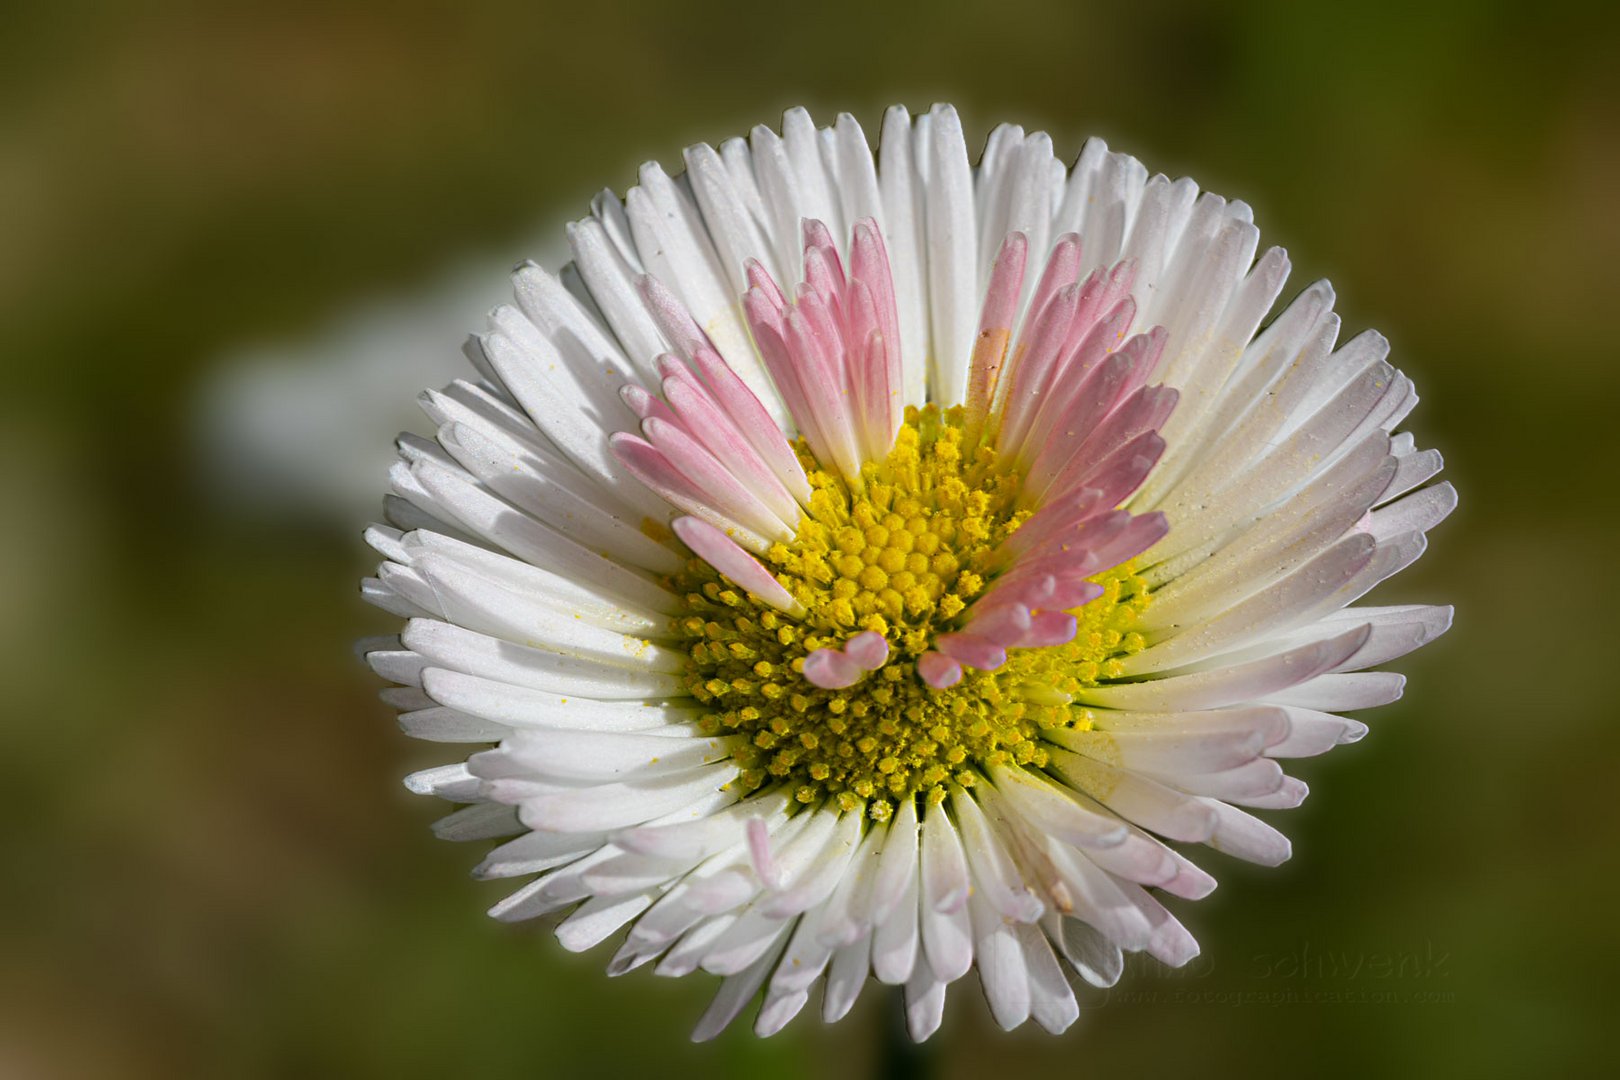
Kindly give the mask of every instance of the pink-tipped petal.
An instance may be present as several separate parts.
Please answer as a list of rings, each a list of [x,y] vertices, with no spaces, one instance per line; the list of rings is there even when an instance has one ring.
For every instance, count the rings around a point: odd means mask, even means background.
[[[1094,492],[1097,500],[1105,505],[1118,505],[1138,489],[1162,455],[1166,445],[1164,438],[1156,431],[1149,431],[1137,436],[1097,463],[1092,471],[1064,489]]]
[[[650,275],[642,275],[637,281],[637,286],[646,305],[659,329],[678,354],[689,359],[697,349],[711,343],[681,300],[658,280]]]
[[[666,420],[673,420],[673,415],[667,406],[641,386],[633,384],[628,384],[620,389],[620,396],[639,419],[644,420],[654,417]]]
[[[668,358],[672,362],[660,365],[665,374],[662,389],[675,418],[749,490],[785,522],[796,523],[800,514],[793,497],[730,417],[723,412],[691,371],[678,361]]]
[[[886,247],[876,221],[869,218],[856,223],[851,245],[850,274],[852,288],[859,285],[869,292],[881,338],[885,385],[889,388],[885,401],[887,412],[873,430],[883,435],[873,449],[876,454],[887,454],[903,419],[903,366],[896,294]]]
[[[934,689],[944,689],[954,685],[961,679],[963,673],[961,665],[953,659],[939,652],[929,651],[922,654],[917,660],[917,670],[924,683]]]
[[[804,378],[810,372],[801,372],[801,367],[788,343],[785,313],[773,307],[763,292],[756,288],[744,296],[743,306],[757,348],[765,367],[802,436],[809,442],[812,451],[820,460],[831,461],[827,442],[816,414],[810,405]]]
[[[1006,662],[1006,649],[995,642],[976,634],[963,631],[941,635],[935,642],[937,650],[965,666],[985,670],[996,670]]]
[[[1011,644],[1015,637],[1027,628],[1027,612],[1037,608],[1052,606],[1057,590],[1057,578],[1051,574],[1020,573],[1004,576],[996,580],[986,592],[969,610],[969,627],[979,633],[981,628],[974,624],[980,608],[991,611],[1001,608],[1011,608],[1026,613],[1024,620],[1013,617],[1008,636],[988,635],[1005,644]]]
[[[679,424],[654,417],[643,422],[642,428],[649,442],[714,505],[733,520],[758,534],[780,542],[792,541],[795,525],[783,520],[743,485],[741,481]]]
[[[674,519],[672,527],[678,538],[718,572],[762,602],[795,617],[805,615],[805,609],[769,572],[760,562],[719,529],[699,518],[687,516]]]
[[[863,670],[874,671],[880,668],[886,663],[889,653],[889,645],[884,636],[874,631],[864,631],[851,637],[844,645],[844,653]]]
[[[1106,500],[1103,492],[1087,488],[1051,498],[1004,541],[996,551],[997,564],[1004,565],[1019,556],[1041,548],[1071,532],[1092,517],[1111,511],[1119,500]]]
[[[1099,368],[1115,355],[1120,336],[1135,316],[1135,302],[1127,297],[1103,318],[1097,321],[1078,345],[1055,365],[1050,375],[1050,390],[1043,395],[1023,442],[1021,459],[1027,463],[1046,450],[1054,431],[1061,431],[1067,423],[1076,437],[1083,437],[1085,430],[1074,427],[1071,422],[1076,414],[1076,402],[1084,395],[1095,396]],[[1116,392],[1123,389],[1123,380],[1111,384]],[[1105,404],[1104,410],[1115,400],[1111,397]]]
[[[817,219],[804,219],[802,223],[804,281],[822,300],[842,326],[847,280],[843,264],[830,231],[824,223]]]
[[[1024,647],[1046,647],[1064,644],[1072,640],[1077,632],[1077,618],[1065,611],[1038,611],[1032,614],[1029,627],[1018,644]]]
[[[834,315],[834,321],[841,324],[844,305],[844,280],[835,275],[825,255],[817,248],[807,248],[804,254],[804,282],[801,288],[809,295],[815,296]]]
[[[756,873],[768,888],[777,888],[780,884],[780,869],[771,851],[769,829],[765,819],[754,817],[747,820],[745,831],[751,863]]]
[[[832,648],[821,648],[811,652],[804,658],[802,674],[807,681],[818,687],[829,689],[841,689],[852,685],[860,679],[864,672],[860,666],[843,652]]]
[[[757,397],[713,348],[702,348],[694,355],[693,362],[716,400],[732,418],[737,426],[795,500],[806,507],[810,501],[811,490],[801,464],[786,437]]]
[[[804,295],[787,314],[787,346],[798,367],[803,395],[824,444],[824,453],[818,452],[818,457],[836,467],[847,480],[858,476],[861,459],[856,445],[851,402],[845,383],[841,344],[828,338],[831,322],[824,307],[814,295]]]
[[[971,634],[1005,648],[1016,645],[1030,628],[1030,607],[1017,601],[993,604],[976,603],[969,609],[965,627]]]
[[[1088,490],[1111,496],[1110,505],[1117,505],[1139,485],[1165,450],[1165,440],[1154,428],[1158,426],[1148,419],[1139,423],[1121,423],[1108,439],[1097,439],[1096,447],[1081,447],[1052,480],[1044,499],[1062,499],[1069,492]]]
[[[774,279],[757,259],[749,258],[745,264],[746,279],[751,289],[758,289],[767,300],[779,311],[786,310],[787,300],[781,289]]]
[[[713,501],[674,466],[660,450],[642,438],[623,432],[609,436],[610,450],[629,472],[661,497],[682,510],[711,524],[751,550],[762,553],[771,545],[763,536],[747,528],[721,511]]]
[[[804,252],[807,257],[812,250],[816,251],[825,262],[830,272],[841,282],[845,277],[844,269],[833,236],[824,222],[814,218],[806,218],[801,223],[801,232]]]
[[[1021,499],[1027,505],[1035,504],[1048,489],[1057,470],[1067,463],[1106,416],[1136,387],[1149,362],[1152,342],[1148,335],[1139,335],[1116,352],[1110,354],[1048,400],[1036,422],[1031,441],[1035,451],[1026,476],[1026,487]],[[1106,320],[1098,328],[1106,334],[1110,322]]]
[[[883,460],[893,448],[903,414],[900,405],[902,387],[887,359],[889,344],[879,330],[873,329],[866,340],[860,379],[857,384],[860,421],[859,426],[866,460]]]
[[[970,434],[976,434],[986,419],[995,396],[1000,372],[1006,357],[1016,316],[1027,260],[1028,239],[1020,231],[1007,235],[993,265],[976,338],[970,358],[969,379],[966,398],[967,428]]]
[[[1032,325],[1021,341],[1003,381],[1007,388],[1003,396],[998,445],[1004,454],[1017,454],[1023,445],[1024,438],[1045,397],[1050,391],[1055,369],[1063,357],[1068,337],[1078,309],[1081,286],[1073,283],[1062,288],[1040,307],[1032,307]]]
[[[1067,610],[1080,607],[1100,597],[1105,591],[1104,587],[1098,583],[1083,579],[1060,579],[1051,601],[1053,607]]]
[[[1031,296],[1029,307],[1030,312],[1040,312],[1060,290],[1078,284],[1081,261],[1081,241],[1079,235],[1071,232],[1060,237],[1054,242],[1041,278]]]
[[[895,380],[898,384],[901,358],[899,344],[901,340],[895,291],[889,259],[880,229],[875,220],[868,218],[856,223],[851,244],[850,277],[852,282],[860,282],[870,290],[880,326],[887,341],[893,343],[891,351]]]
[[[1123,260],[1107,270],[1100,269],[1088,278],[1082,290],[1080,307],[1071,334],[1071,346],[1078,346],[1080,340],[1091,332],[1098,321],[1109,318],[1123,300],[1129,297],[1137,266],[1134,260]]]

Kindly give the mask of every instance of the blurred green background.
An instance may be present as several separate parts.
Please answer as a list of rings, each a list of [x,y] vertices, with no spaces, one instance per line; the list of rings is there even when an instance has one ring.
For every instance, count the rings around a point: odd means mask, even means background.
[[[955,100],[976,144],[1001,119],[1049,129],[1066,158],[1093,132],[1164,171],[1253,203],[1266,240],[1290,248],[1298,286],[1330,274],[1349,330],[1380,327],[1424,395],[1413,430],[1445,452],[1463,507],[1381,601],[1455,601],[1454,632],[1404,663],[1412,687],[1361,744],[1300,765],[1315,794],[1279,822],[1297,841],[1294,861],[1272,872],[1209,856],[1222,888],[1181,911],[1206,953],[1178,975],[1140,963],[1063,1038],[994,1032],[968,982],[929,1053],[939,1075],[964,1078],[1007,1067],[1079,1074],[1511,1075],[1566,1071],[1612,1049],[1617,853],[1613,660],[1617,366],[1614,269],[1620,250],[1620,35],[1615,5],[1451,3],[1374,12],[1360,5],[941,3],[904,15],[868,2],[801,5],[792,16],[759,4],[461,3],[400,5],[12,3],[0,39],[0,319],[8,343],[0,408],[0,677],[9,698],[0,739],[8,779],[0,980],[0,1074],[8,1077],[737,1075],[865,1077],[891,1003],[871,987],[852,1021],[826,1030],[811,1010],[769,1043],[738,1029],[703,1048],[685,1038],[713,986],[701,979],[603,978],[604,955],[566,956],[541,927],[502,928],[482,916],[501,888],[466,879],[476,853],[430,838],[435,807],[404,795],[397,777],[447,755],[401,738],[348,643],[392,623],[358,603],[362,528],[383,476],[371,471],[427,374],[340,366],[354,309],[422,315],[473,280],[477,299],[456,321],[429,318],[415,345],[449,373],[464,324],[498,299],[503,271],[522,254],[556,255],[556,230],[601,187],[627,188],[640,161],[734,134],[803,102],[822,120],[849,109],[874,133],[884,104]],[[252,461],[252,425],[272,447],[336,426],[350,437],[313,464]],[[281,413],[251,417],[277,378],[293,385]]]

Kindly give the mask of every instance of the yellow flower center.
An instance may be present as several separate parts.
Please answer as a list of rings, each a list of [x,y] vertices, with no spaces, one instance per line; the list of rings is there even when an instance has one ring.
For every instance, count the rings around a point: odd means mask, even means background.
[[[819,465],[799,444],[814,496],[792,543],[773,546],[764,561],[808,613],[798,620],[758,603],[695,558],[673,582],[689,608],[675,623],[690,657],[686,685],[707,710],[700,721],[706,733],[747,735],[733,752],[745,791],[786,783],[803,804],[833,798],[844,811],[866,803],[873,819],[887,820],[898,800],[924,794],[937,803],[952,782],[972,786],[978,769],[993,764],[1045,765],[1041,728],[1090,728],[1089,712],[1069,703],[1077,690],[1118,674],[1118,659],[1144,647],[1133,626],[1150,597],[1130,563],[1096,576],[1104,595],[1074,612],[1080,623],[1074,640],[1058,647],[1010,649],[1007,664],[994,672],[967,669],[959,683],[939,691],[917,677],[915,663],[938,635],[958,628],[962,613],[993,577],[992,553],[1030,514],[1016,507],[1020,477],[998,466],[990,446],[964,450],[962,412],[911,408],[886,460],[864,466],[859,491]],[[890,646],[888,663],[850,688],[815,687],[799,674],[806,654],[820,647],[836,647],[863,630],[883,634]]]

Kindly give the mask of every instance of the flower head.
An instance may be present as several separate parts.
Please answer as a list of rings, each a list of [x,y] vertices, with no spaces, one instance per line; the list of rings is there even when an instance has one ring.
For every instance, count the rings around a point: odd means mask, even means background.
[[[1064,1030],[1079,1011],[1064,970],[1110,986],[1130,950],[1181,965],[1198,946],[1158,897],[1200,898],[1215,886],[1172,842],[1275,865],[1290,854],[1286,838],[1244,810],[1293,807],[1306,793],[1277,763],[1359,739],[1365,727],[1335,714],[1394,700],[1400,676],[1366,671],[1443,633],[1449,608],[1349,606],[1422,552],[1425,532],[1455,504],[1437,455],[1392,432],[1417,400],[1375,333],[1340,344],[1330,288],[1317,283],[1266,322],[1289,271],[1279,248],[1261,254],[1248,208],[1147,171],[1094,139],[1065,171],[1045,135],[999,127],[974,169],[952,109],[887,113],[877,160],[852,117],[819,132],[800,109],[744,141],[690,148],[679,180],[650,163],[623,202],[606,193],[570,234],[575,260],[557,276],[530,265],[468,351],[477,376],[424,396],[437,441],[402,440],[387,517],[367,535],[386,560],[366,595],[409,620],[400,638],[368,646],[411,735],[495,747],[410,778],[411,788],[468,804],[437,826],[451,839],[504,838],[478,872],[527,880],[492,912],[505,920],[569,911],[556,930],[565,948],[584,949],[624,932],[609,971],[709,972],[726,978],[697,1035],[714,1035],[764,988],[755,1030],[769,1035],[798,1013],[819,980],[828,1021],[845,1014],[869,977],[904,986],[913,1037],[936,1029],[947,986],[976,966],[996,1021]]]

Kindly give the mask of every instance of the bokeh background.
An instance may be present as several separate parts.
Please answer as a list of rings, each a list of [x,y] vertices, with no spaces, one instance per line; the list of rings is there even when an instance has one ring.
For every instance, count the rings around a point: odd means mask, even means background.
[[[811,1008],[776,1040],[755,1042],[745,1024],[712,1046],[686,1043],[709,983],[600,975],[605,956],[568,957],[541,927],[497,927],[481,914],[501,888],[466,879],[476,853],[429,837],[435,806],[406,797],[397,777],[443,755],[401,738],[348,643],[391,622],[359,604],[355,584],[372,560],[360,544],[396,428],[412,423],[415,389],[453,373],[460,334],[502,295],[504,271],[523,255],[558,258],[560,225],[604,185],[623,191],[640,161],[775,121],[786,104],[854,113],[874,132],[884,104],[955,100],[975,142],[1003,118],[1050,130],[1067,156],[1088,133],[1254,206],[1267,240],[1291,249],[1298,285],[1331,274],[1349,330],[1379,326],[1425,397],[1413,428],[1445,454],[1463,506],[1383,601],[1455,601],[1454,632],[1404,663],[1412,687],[1363,743],[1301,766],[1315,794],[1283,820],[1298,854],[1279,872],[1209,857],[1222,888],[1184,913],[1206,953],[1182,974],[1139,964],[1063,1038],[994,1032],[968,983],[927,1055],[939,1076],[1029,1072],[1479,1076],[1568,1071],[1612,1051],[1617,855],[1615,681],[1616,257],[1620,255],[1620,35],[1615,6],[1460,2],[1418,5],[1085,3],[1015,0],[901,10],[839,0],[792,8],[720,3],[141,4],[9,3],[0,40],[0,309],[6,351],[0,407],[0,747],[6,779],[0,956],[0,1074],[8,1077],[733,1075],[854,1079],[876,1073],[892,1003],[871,988],[853,1021],[825,1030]]]

